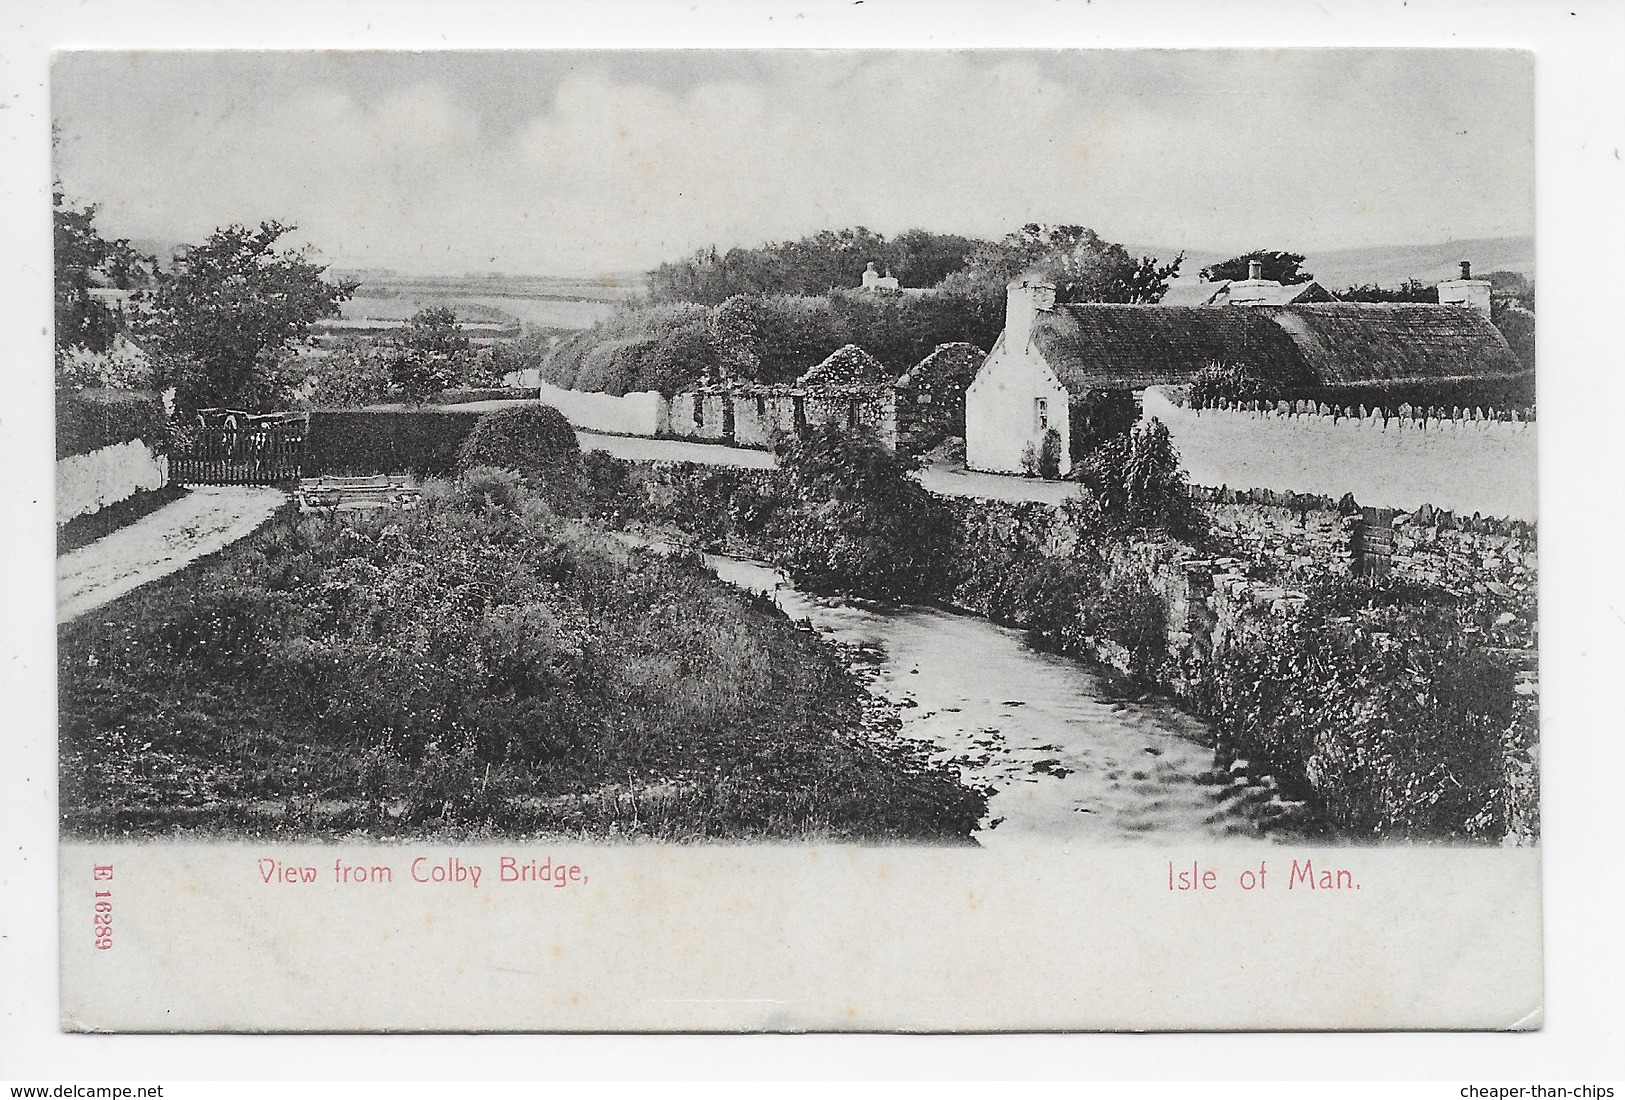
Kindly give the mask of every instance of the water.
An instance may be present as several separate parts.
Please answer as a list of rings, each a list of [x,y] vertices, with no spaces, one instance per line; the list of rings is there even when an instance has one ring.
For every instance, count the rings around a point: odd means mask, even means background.
[[[809,620],[822,634],[852,651],[872,690],[899,706],[903,735],[934,745],[936,758],[956,766],[967,781],[995,789],[977,841],[986,846],[1028,843],[1210,842],[1216,839],[1279,837],[1302,815],[1302,806],[1281,799],[1270,780],[1218,769],[1203,723],[1162,700],[1116,697],[1107,682],[1074,659],[1033,650],[1019,632],[976,618],[923,607],[891,608],[799,593],[783,575],[764,565],[715,555],[706,558],[719,577],[744,589],[769,593],[792,618]]]

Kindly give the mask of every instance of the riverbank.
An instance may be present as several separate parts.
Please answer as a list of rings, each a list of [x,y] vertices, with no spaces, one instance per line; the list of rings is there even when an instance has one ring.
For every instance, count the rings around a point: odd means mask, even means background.
[[[1207,530],[1193,543],[1156,535],[1111,534],[1053,504],[945,497],[953,532],[934,600],[1027,632],[1039,646],[1118,670],[1211,721],[1220,764],[1278,784],[1288,801],[1302,801],[1339,836],[1368,841],[1395,839],[1531,844],[1538,840],[1538,684],[1535,678],[1534,530],[1521,524],[1502,531],[1471,525],[1396,525],[1394,574],[1377,582],[1351,577],[1341,520],[1284,506],[1225,503],[1202,505]],[[781,540],[799,537],[784,521],[786,481],[779,471],[611,461],[589,463],[595,501],[612,522],[681,531],[699,547],[769,560],[782,556]]]
[[[59,629],[61,804],[65,832],[76,836],[479,837],[565,836],[585,839],[903,841],[965,843],[984,811],[984,796],[894,732],[831,647],[771,605],[725,586],[694,560],[639,553],[579,522],[557,518],[503,475],[454,487],[434,485],[419,510],[302,517],[287,507],[251,538]]]

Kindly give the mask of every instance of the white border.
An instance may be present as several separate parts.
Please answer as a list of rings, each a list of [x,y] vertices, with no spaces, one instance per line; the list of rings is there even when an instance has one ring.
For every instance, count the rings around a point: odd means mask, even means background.
[[[287,0],[274,4],[208,6],[177,0],[131,4],[88,2],[8,5],[0,48],[0,203],[7,229],[0,267],[9,399],[0,408],[0,507],[7,518],[0,600],[10,625],[0,663],[10,720],[0,727],[0,1073],[32,1080],[441,1077],[788,1077],[1381,1078],[1561,1081],[1620,1077],[1620,928],[1625,925],[1617,850],[1621,728],[1617,686],[1625,660],[1625,597],[1613,562],[1625,542],[1618,486],[1622,357],[1616,336],[1625,184],[1625,73],[1619,62],[1625,11],[1610,0],[1458,0],[1291,3],[1023,0],[1001,3],[790,2],[537,4]],[[263,47],[860,46],[1351,45],[1518,46],[1536,50],[1541,344],[1545,843],[1548,986],[1545,1030],[1527,1035],[816,1037],[65,1037],[56,1028],[53,599],[49,578],[50,413],[48,376],[26,366],[49,361],[47,59],[55,46],[218,47]]]

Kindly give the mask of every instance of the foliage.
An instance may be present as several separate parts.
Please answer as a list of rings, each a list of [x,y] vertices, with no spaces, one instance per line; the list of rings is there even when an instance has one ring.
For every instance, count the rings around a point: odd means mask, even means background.
[[[1274,399],[1275,393],[1271,383],[1243,365],[1210,362],[1199,370],[1192,378],[1189,397],[1192,408],[1201,409],[1220,406],[1225,403]]]
[[[908,839],[964,840],[986,803],[917,747],[882,742],[866,729],[868,697],[829,647],[764,601],[740,594],[687,560],[639,552],[555,515],[510,474],[481,469],[457,483],[432,482],[415,511],[302,516],[285,510],[254,538],[65,628],[60,643],[62,805],[67,829],[80,834],[203,832],[294,835],[570,835],[585,837]]]
[[[1061,475],[1060,467],[1062,448],[1060,433],[1055,428],[1048,428],[1044,433],[1039,446],[1035,465],[1038,476],[1047,480],[1057,480]]]
[[[161,449],[168,443],[167,419],[162,399],[156,393],[118,389],[86,389],[72,392],[59,392],[56,397],[56,449],[58,458],[87,453],[112,445],[138,439]]]
[[[258,411],[287,407],[301,373],[288,370],[284,353],[317,319],[334,316],[356,287],[355,283],[331,283],[322,278],[324,269],[294,251],[276,251],[277,242],[296,227],[269,220],[252,229],[236,224],[216,230],[205,242],[187,251],[181,272],[161,278],[150,313],[140,326],[161,348],[189,365],[172,380],[177,389],[177,404],[184,410],[222,406]]]
[[[303,468],[306,476],[335,475],[352,476],[397,473],[444,475],[455,470],[458,450],[482,414],[477,411],[431,406],[420,409],[381,408],[313,410],[309,415]]]
[[[512,471],[558,511],[570,511],[577,507],[581,493],[581,452],[574,428],[559,410],[539,402],[483,413],[458,449],[458,470],[466,475],[475,468],[490,467]]]
[[[1160,420],[1153,418],[1128,433],[1113,438],[1086,457],[1080,473],[1106,521],[1119,529],[1159,529],[1180,538],[1195,537],[1205,526],[1200,511],[1189,498],[1187,480],[1167,428]]]
[[[1356,836],[1498,839],[1506,827],[1508,810],[1503,738],[1515,725],[1511,671],[1500,657],[1483,648],[1469,612],[1448,594],[1409,586],[1406,594],[1386,591],[1394,583],[1338,580],[1312,592],[1303,614],[1269,622],[1217,655],[1205,676],[1224,751],[1259,761],[1278,776],[1297,777],[1331,820]]]
[[[717,306],[738,295],[822,295],[836,288],[856,288],[869,261],[894,273],[903,287],[932,287],[963,266],[965,256],[982,241],[913,228],[890,241],[862,226],[838,231],[827,230],[795,241],[770,243],[756,249],[733,248],[723,253],[713,245],[680,262],[662,264],[648,274],[649,297],[653,303],[690,302]]]
[[[1141,403],[1134,391],[1126,389],[1093,389],[1072,398],[1068,406],[1071,459],[1075,466],[1082,462],[1086,455],[1107,442],[1132,430],[1141,417]]]
[[[723,377],[780,384],[792,382],[846,344],[855,344],[880,361],[893,378],[914,366],[944,343],[961,343],[989,347],[1003,326],[1003,302],[941,293],[917,298],[843,291],[820,297],[734,296],[713,309],[685,303],[624,310],[591,329],[562,340],[549,354],[541,369],[544,377],[556,386],[615,394],[652,389],[668,395]]]
[[[151,389],[155,387],[158,375],[151,359],[142,349],[121,335],[116,335],[105,350],[97,352],[84,345],[58,348],[55,358],[55,382],[58,392],[94,388]]]
[[[1246,280],[1250,276],[1250,261],[1259,261],[1261,265],[1261,279],[1277,281],[1285,286],[1311,281],[1314,275],[1299,270],[1306,258],[1301,254],[1269,250],[1257,250],[1202,268],[1199,277],[1206,281]]]
[[[385,350],[366,340],[350,340],[315,361],[298,403],[307,408],[358,408],[388,400],[393,382]]]
[[[1049,226],[1030,223],[996,243],[983,243],[969,254],[964,270],[945,279],[943,288],[995,300],[1003,306],[1007,284],[1017,276],[1033,269],[1055,281],[1057,303],[1089,302],[1152,303],[1159,301],[1183,262],[1183,252],[1167,265],[1152,257],[1133,257],[1123,246],[1103,240],[1094,230],[1074,225]]]
[[[820,425],[796,439],[780,459],[788,477],[787,504],[776,558],[799,586],[815,592],[839,592],[877,599],[901,601],[926,599],[940,588],[952,526],[941,503],[908,475],[912,465],[865,429],[847,431],[833,425]]]
[[[446,307],[432,307],[415,312],[400,334],[392,340],[386,358],[392,388],[409,404],[420,405],[436,397],[446,389],[467,379],[474,365],[474,356],[468,338],[463,333],[454,310]]]
[[[1364,284],[1347,288],[1337,294],[1340,300],[1351,302],[1438,304],[1438,294],[1435,286],[1413,279],[1408,279],[1394,288],[1386,288],[1373,284]]]
[[[119,315],[90,294],[92,287],[108,286],[120,289],[134,289],[149,285],[155,260],[136,251],[125,238],[108,242],[94,225],[99,208],[93,204],[78,209],[67,202],[59,183],[53,189],[53,235],[55,340],[58,351],[80,347],[94,353],[108,352],[121,326]]]

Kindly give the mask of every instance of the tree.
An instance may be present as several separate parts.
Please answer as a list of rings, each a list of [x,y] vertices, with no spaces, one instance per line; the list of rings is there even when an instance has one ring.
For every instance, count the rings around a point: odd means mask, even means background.
[[[1435,286],[1413,279],[1406,280],[1393,289],[1370,284],[1349,287],[1338,294],[1339,300],[1351,302],[1438,304],[1438,295]]]
[[[1161,529],[1179,538],[1190,538],[1201,532],[1204,525],[1202,515],[1189,498],[1187,478],[1167,427],[1155,417],[1130,432],[1113,438],[1088,456],[1080,472],[1108,529]]]
[[[387,357],[390,380],[408,403],[416,405],[428,401],[464,379],[473,365],[474,357],[470,342],[464,334],[453,309],[445,307],[431,307],[417,312],[410,318],[406,327],[394,341]]]
[[[871,430],[847,431],[835,425],[818,425],[796,439],[780,460],[789,480],[789,502],[776,559],[798,585],[815,592],[838,592],[891,601],[919,600],[935,593],[944,582],[952,524],[944,506],[909,475],[911,463],[885,445]]]
[[[307,332],[312,321],[336,315],[358,284],[326,282],[323,268],[293,251],[275,251],[277,241],[296,227],[269,220],[252,229],[237,224],[218,229],[202,244],[187,251],[180,272],[161,279],[152,310],[142,327],[163,349],[187,364],[173,381],[181,408],[228,406],[255,411],[285,406],[297,378],[284,353]]]
[[[1202,279],[1208,281],[1241,280],[1249,278],[1250,262],[1257,261],[1261,264],[1261,278],[1278,282],[1284,285],[1300,284],[1312,280],[1312,274],[1299,270],[1306,258],[1302,255],[1288,252],[1267,250],[1256,250],[1203,268],[1199,274]]]
[[[148,281],[154,260],[134,250],[126,239],[107,241],[94,225],[99,208],[93,204],[78,209],[68,203],[59,183],[53,190],[53,241],[56,344],[59,351],[80,347],[98,353],[108,352],[120,327],[118,314],[90,294],[91,287],[108,285],[121,289],[131,289]]]
[[[1033,269],[1055,281],[1058,303],[1087,302],[1154,303],[1160,300],[1184,260],[1182,252],[1169,264],[1162,264],[1153,256],[1134,257],[1121,245],[1103,240],[1093,229],[1073,225],[1047,226],[1032,223],[996,242],[979,245],[968,255],[964,269],[948,277],[941,286],[947,290],[1003,300],[1007,284],[1018,275]]]

